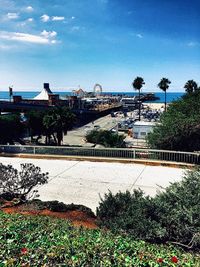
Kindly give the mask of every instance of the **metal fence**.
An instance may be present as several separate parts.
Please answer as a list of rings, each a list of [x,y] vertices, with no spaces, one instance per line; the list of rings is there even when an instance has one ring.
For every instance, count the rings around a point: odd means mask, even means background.
[[[111,158],[136,159],[152,161],[154,160],[161,161],[168,161],[175,162],[196,164],[200,164],[200,153],[195,153],[174,151],[158,150],[147,149],[111,148],[96,148],[74,147],[66,147],[44,146],[28,146],[4,145],[0,145],[0,153],[25,154],[34,154],[52,155],[73,156],[92,157]]]

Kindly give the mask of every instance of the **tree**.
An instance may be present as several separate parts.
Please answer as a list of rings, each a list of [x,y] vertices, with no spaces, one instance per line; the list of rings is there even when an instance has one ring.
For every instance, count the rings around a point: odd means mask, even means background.
[[[184,151],[200,151],[200,125],[199,121],[200,113],[200,92],[199,90],[194,93],[190,94],[186,94],[178,100],[171,103],[168,108],[166,112],[165,111],[161,117],[160,122],[147,137],[150,148],[161,149],[173,150]]]
[[[193,80],[188,80],[184,86],[185,90],[188,94],[195,92],[199,89],[198,86],[198,84]]]
[[[171,81],[170,80],[166,78],[162,78],[158,85],[159,88],[165,92],[165,112],[166,110],[166,92],[169,87],[169,84],[171,84]]]
[[[10,165],[6,166],[0,163],[0,196],[3,198],[10,198],[11,201],[13,198],[17,198],[21,200],[21,201],[25,201],[29,198],[36,196],[38,191],[37,190],[33,190],[36,186],[45,184],[48,180],[48,173],[41,173],[41,168],[37,167],[32,164],[21,164],[21,172],[16,169],[15,169]]]
[[[33,136],[37,135],[38,136],[36,140],[36,145],[41,136],[44,132],[43,118],[46,113],[44,112],[46,111],[40,111],[30,110],[26,115],[28,119],[28,127],[31,138],[31,141],[33,141]]]
[[[0,116],[0,144],[5,144],[9,143],[10,144],[14,144],[14,141],[20,141],[19,139],[22,135],[24,131],[25,127],[20,121],[20,117],[19,114],[10,114],[8,115]]]
[[[66,107],[56,107],[56,108],[49,110],[49,111],[43,118],[43,124],[45,128],[46,136],[46,144],[50,144],[51,135],[52,136],[53,136],[54,141],[56,144],[60,146],[63,139],[63,135],[66,134],[69,129],[73,124],[75,120],[75,115]]]
[[[140,92],[142,87],[145,83],[142,77],[136,77],[132,84],[133,88],[136,90],[138,90],[139,96],[139,122],[141,118],[141,109],[140,96]]]

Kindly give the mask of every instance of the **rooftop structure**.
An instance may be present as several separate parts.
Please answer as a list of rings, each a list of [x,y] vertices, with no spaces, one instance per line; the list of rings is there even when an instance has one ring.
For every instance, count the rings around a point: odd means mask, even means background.
[[[157,124],[157,122],[138,121],[136,121],[133,126],[133,134],[134,138],[139,139],[145,139],[148,134],[153,131],[153,126],[154,128]]]
[[[49,95],[52,94],[53,94],[49,87],[49,83],[44,83],[44,86],[41,92],[35,97],[34,96],[34,100],[49,100]]]

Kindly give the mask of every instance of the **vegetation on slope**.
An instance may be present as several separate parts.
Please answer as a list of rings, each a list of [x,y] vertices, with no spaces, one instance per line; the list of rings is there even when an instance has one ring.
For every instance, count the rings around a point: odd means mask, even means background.
[[[110,191],[101,202],[97,210],[97,214],[100,219],[101,224],[116,233],[123,232],[132,235],[133,238],[141,239],[153,242],[175,242],[186,248],[200,248],[200,169],[187,172],[181,182],[177,182],[172,184],[164,191],[158,194],[153,198],[144,195],[143,191],[136,190],[132,193],[128,191],[124,193],[120,192],[115,195],[113,195]]]
[[[155,127],[153,132],[148,135],[148,142],[151,148],[164,149],[170,150],[193,151],[200,151],[200,123],[199,119],[200,115],[200,89],[191,93],[188,93],[180,99],[170,104],[166,112],[161,116],[161,120],[159,125]]]
[[[74,228],[65,220],[36,216],[8,215],[0,212],[0,266],[82,266],[139,266],[192,266],[197,267],[199,263],[199,259],[198,255],[185,252],[172,246],[154,245],[149,244],[143,241],[135,241],[132,237],[128,236],[114,235],[109,231],[91,230],[86,230],[82,228]]]

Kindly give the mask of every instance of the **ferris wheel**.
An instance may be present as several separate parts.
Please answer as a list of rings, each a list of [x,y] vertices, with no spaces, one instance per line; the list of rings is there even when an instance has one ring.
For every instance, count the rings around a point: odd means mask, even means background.
[[[95,95],[101,95],[102,91],[102,86],[99,84],[95,84],[93,91]]]

